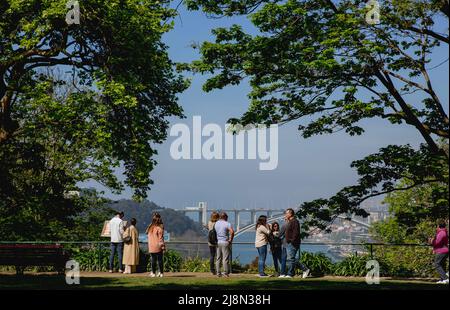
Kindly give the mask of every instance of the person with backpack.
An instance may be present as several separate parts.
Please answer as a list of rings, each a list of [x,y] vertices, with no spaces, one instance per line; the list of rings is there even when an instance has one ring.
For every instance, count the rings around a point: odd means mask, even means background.
[[[215,265],[215,261],[217,250],[217,233],[215,229],[215,224],[219,219],[219,213],[215,211],[211,214],[210,220],[208,223],[208,244],[210,252],[210,272],[214,275],[216,275]]]
[[[443,222],[438,225],[435,237],[430,240],[430,243],[433,247],[433,251],[435,255],[434,265],[436,269],[440,276],[440,280],[436,283],[441,284],[449,284],[449,279],[448,274],[445,270],[447,260],[449,255],[449,251],[448,244],[449,242],[448,237],[448,233],[446,228],[446,224]]]

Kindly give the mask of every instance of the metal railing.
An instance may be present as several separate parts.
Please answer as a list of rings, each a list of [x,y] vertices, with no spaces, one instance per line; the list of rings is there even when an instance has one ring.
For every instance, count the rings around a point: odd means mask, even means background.
[[[306,241],[301,243],[301,245],[318,246],[333,246],[337,247],[344,246],[361,247],[367,249],[369,255],[373,258],[374,251],[374,247],[382,246],[395,247],[432,247],[428,244],[406,243],[388,243],[370,242],[362,243],[340,242],[310,242]],[[5,244],[38,244],[81,245],[93,245],[106,246],[111,243],[108,241],[0,241],[0,245]],[[208,242],[203,241],[175,240],[171,241],[166,241],[167,245],[185,245],[207,246]],[[240,241],[233,241],[233,245],[253,245],[254,247],[254,242]],[[139,241],[139,245],[146,245],[148,241]]]

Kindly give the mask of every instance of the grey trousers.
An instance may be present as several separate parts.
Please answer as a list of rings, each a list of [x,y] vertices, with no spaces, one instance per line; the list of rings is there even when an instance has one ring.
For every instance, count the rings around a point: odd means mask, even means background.
[[[445,268],[446,266],[446,261],[449,255],[450,254],[447,253],[443,254],[435,254],[435,267],[440,276],[441,280],[445,280],[449,278],[448,277],[446,274]]]
[[[220,270],[221,263],[222,264],[224,271],[224,273],[228,275],[230,273],[229,266],[230,260],[230,256],[231,252],[228,243],[219,243],[217,247],[216,262],[216,272],[219,276],[221,268]]]

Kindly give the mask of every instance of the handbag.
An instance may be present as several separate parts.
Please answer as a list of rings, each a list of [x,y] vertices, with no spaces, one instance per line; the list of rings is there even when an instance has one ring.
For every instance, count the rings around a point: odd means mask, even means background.
[[[132,240],[129,229],[126,229],[128,230],[124,233],[123,240],[124,243],[128,244],[132,242]]]

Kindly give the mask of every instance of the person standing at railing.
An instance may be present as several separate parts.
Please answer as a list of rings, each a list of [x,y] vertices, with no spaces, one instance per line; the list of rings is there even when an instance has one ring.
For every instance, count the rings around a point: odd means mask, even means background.
[[[217,252],[217,234],[214,227],[215,223],[219,220],[219,213],[215,211],[211,214],[210,220],[208,223],[208,244],[210,252],[210,272],[214,275],[216,275],[215,264],[215,260]]]
[[[270,227],[267,223],[267,216],[261,215],[258,219],[256,225],[255,246],[258,252],[258,272],[259,277],[268,277],[264,270],[265,268],[265,263],[267,255],[267,250],[269,238],[270,234],[271,234]]]
[[[148,242],[149,252],[151,256],[151,271],[149,275],[151,277],[163,277],[164,270],[164,266],[163,259],[164,259],[163,254],[166,249],[164,239],[164,231],[163,222],[161,217],[159,213],[155,213],[152,218],[152,222],[147,229],[146,233],[148,236]],[[156,274],[157,265],[159,270]]]
[[[124,212],[117,212],[114,218],[111,219],[109,223],[110,231],[110,238],[111,242],[110,247],[111,251],[109,263],[109,272],[112,273],[114,269],[114,262],[115,254],[117,251],[118,257],[119,268],[118,272],[121,273],[123,272],[122,260],[123,252],[123,241],[124,225],[124,221],[122,220],[124,216]]]
[[[229,278],[230,268],[230,263],[231,249],[232,243],[234,236],[234,231],[228,221],[228,215],[224,212],[222,212],[219,217],[219,220],[215,223],[214,227],[217,234],[217,241],[216,268],[216,273],[218,277],[224,276]],[[225,273],[221,273],[221,263]]]
[[[448,284],[449,282],[448,272],[445,272],[447,258],[448,260],[449,252],[448,244],[449,242],[448,237],[448,233],[446,228],[446,224],[443,222],[438,225],[435,237],[430,240],[430,242],[433,247],[433,251],[435,255],[435,262],[434,260],[435,267],[440,276],[440,280],[436,283],[443,284]]]
[[[136,271],[136,266],[139,265],[139,235],[138,231],[136,227],[136,219],[132,218],[130,221],[130,225],[125,231],[123,236],[124,244],[123,265],[125,265],[125,269],[124,274],[130,274]]]

